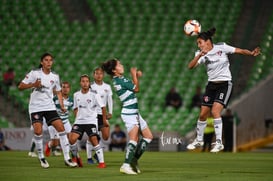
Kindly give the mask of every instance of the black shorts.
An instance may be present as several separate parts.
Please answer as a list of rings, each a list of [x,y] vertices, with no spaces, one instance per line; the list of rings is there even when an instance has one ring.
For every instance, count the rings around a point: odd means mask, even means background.
[[[212,107],[213,103],[216,102],[220,103],[221,104],[225,107],[227,106],[228,102],[230,99],[232,91],[232,82],[230,81],[226,81],[217,83],[213,82],[208,82],[205,93],[203,97],[202,104],[204,106]]]
[[[98,124],[98,129],[100,132],[101,128],[103,128],[104,127],[103,122],[103,116],[98,114],[97,116]]]
[[[87,137],[98,136],[98,133],[97,128],[95,124],[74,124],[72,127],[71,133],[72,132],[76,133],[80,135],[79,139],[81,139],[84,133],[85,132],[87,132],[85,133],[89,136]]]
[[[50,126],[52,122],[58,119],[60,119],[60,118],[56,110],[51,110],[53,111],[44,111],[32,113],[31,114],[30,116],[32,124],[36,122],[41,122],[43,125],[43,118],[45,118],[47,125]]]

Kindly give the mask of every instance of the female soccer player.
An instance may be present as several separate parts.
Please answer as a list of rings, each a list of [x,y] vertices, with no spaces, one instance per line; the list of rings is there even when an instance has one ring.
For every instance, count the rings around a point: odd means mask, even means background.
[[[129,140],[127,148],[124,162],[120,169],[120,173],[131,174],[135,174],[140,173],[137,163],[138,159],[139,159],[146,149],[147,145],[153,140],[153,136],[145,120],[141,116],[139,112],[137,98],[135,93],[139,92],[139,80],[138,78],[142,75],[142,71],[137,71],[137,68],[131,68],[132,81],[128,79],[123,76],[124,72],[124,68],[120,61],[116,59],[112,59],[103,63],[102,67],[106,72],[107,74],[111,75],[113,79],[112,79],[115,90],[120,99],[123,104],[123,107],[121,113],[121,117],[125,124],[129,136]],[[142,137],[139,141],[139,132],[141,132]]]
[[[61,107],[62,111],[66,111],[64,107],[62,97],[60,84],[59,75],[51,71],[51,68],[53,64],[53,57],[50,53],[46,53],[41,56],[40,63],[40,68],[32,71],[27,74],[18,87],[21,90],[32,88],[32,92],[30,98],[29,107],[29,111],[30,117],[34,131],[34,139],[41,165],[44,169],[49,167],[49,163],[45,160],[43,150],[43,137],[42,132],[43,118],[46,118],[46,123],[55,127],[59,134],[61,146],[64,154],[65,164],[71,167],[76,167],[77,163],[72,162],[69,155],[69,144],[66,132],[65,132],[63,124],[58,114],[57,113],[55,105],[53,101],[53,90],[55,90],[57,95],[60,102]]]
[[[65,131],[67,134],[70,133],[70,132],[72,128],[69,119],[69,111],[71,111],[73,107],[73,98],[69,96],[70,90],[70,83],[66,81],[65,81],[61,83],[61,92],[63,100],[63,104],[66,110],[66,112],[64,112],[61,110],[61,106],[57,96],[55,95],[53,99],[54,103],[56,106],[58,115],[59,115],[64,125]],[[48,128],[51,140],[46,144],[45,149],[45,154],[46,156],[50,156],[51,149],[54,156],[59,156],[62,154],[56,150],[59,144],[59,139],[57,132],[54,127],[50,126]]]
[[[94,81],[91,85],[91,90],[95,91],[96,93],[100,95],[104,104],[108,106],[107,119],[107,120],[111,119],[112,115],[113,105],[112,95],[112,91],[111,86],[103,81],[104,77],[104,72],[102,68],[100,67],[99,67],[94,70],[93,75]],[[108,140],[110,133],[110,127],[105,127],[103,124],[102,115],[102,111],[100,107],[98,110],[98,130],[102,132],[101,133],[103,140]],[[89,164],[93,164],[94,162],[92,158],[92,151],[93,147],[91,143],[88,140],[86,143],[87,161]],[[96,154],[95,153],[94,157],[97,158]]]
[[[74,125],[72,126],[72,130],[69,136],[69,141],[71,145],[71,149],[73,157],[72,159],[77,161],[80,167],[82,166],[81,160],[78,153],[77,140],[83,136],[84,132],[88,135],[90,143],[94,146],[99,162],[98,168],[105,168],[106,166],[104,162],[104,158],[103,151],[100,145],[98,140],[97,117],[97,110],[99,107],[102,111],[102,118],[104,126],[109,126],[106,120],[106,109],[104,104],[99,94],[95,93],[94,91],[90,90],[90,79],[88,75],[81,75],[80,80],[81,90],[75,93],[73,98],[74,102],[74,113],[76,117]]]
[[[192,69],[196,67],[200,64],[205,64],[207,68],[208,82],[205,93],[203,97],[202,104],[199,116],[197,123],[197,137],[192,143],[187,146],[187,149],[192,150],[199,146],[204,146],[203,138],[204,130],[206,126],[206,120],[211,112],[214,119],[214,125],[216,137],[216,142],[214,148],[210,151],[215,153],[220,151],[224,149],[224,145],[222,143],[222,125],[221,112],[225,106],[226,107],[231,95],[232,87],[232,78],[231,73],[229,69],[229,61],[227,55],[234,53],[252,56],[256,56],[260,54],[260,48],[258,47],[251,51],[244,49],[236,48],[228,45],[224,43],[213,44],[212,37],[217,29],[213,28],[205,32],[201,32],[197,37],[197,45],[200,50],[196,52],[195,56],[189,63],[187,68]]]

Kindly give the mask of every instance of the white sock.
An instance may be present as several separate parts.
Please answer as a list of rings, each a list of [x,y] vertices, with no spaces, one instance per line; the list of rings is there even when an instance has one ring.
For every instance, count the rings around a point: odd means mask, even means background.
[[[69,160],[70,158],[69,154],[70,150],[70,147],[67,136],[67,134],[64,130],[64,132],[59,132],[60,144],[63,152],[64,158],[65,160]]]
[[[88,160],[90,158],[92,158],[92,154],[93,146],[88,139],[86,142],[86,152]]]
[[[34,140],[36,147],[39,159],[44,158],[43,145],[43,135],[38,135],[34,134]]]
[[[78,155],[78,147],[77,142],[72,145],[70,145],[70,149],[72,154],[72,157],[77,157]]]
[[[103,150],[100,146],[99,143],[98,145],[94,147],[94,149],[96,152],[99,162],[100,163],[104,163],[104,157]]]
[[[202,121],[198,120],[197,123],[197,129],[196,127],[197,135],[197,140],[199,141],[203,141],[204,131],[206,127],[207,123],[207,121]]]
[[[222,122],[222,118],[221,117],[219,118],[214,119],[214,126],[216,138],[216,141],[220,141],[222,144],[222,125],[223,127]]]
[[[47,143],[49,148],[51,148],[52,142],[51,140]]]

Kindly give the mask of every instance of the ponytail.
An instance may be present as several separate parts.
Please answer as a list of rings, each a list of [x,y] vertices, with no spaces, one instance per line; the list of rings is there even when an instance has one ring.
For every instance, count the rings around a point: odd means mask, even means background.
[[[200,32],[202,33],[198,34],[197,38],[199,38],[205,40],[205,41],[210,40],[212,43],[212,37],[215,33],[216,32],[216,28],[214,27],[205,32]]]

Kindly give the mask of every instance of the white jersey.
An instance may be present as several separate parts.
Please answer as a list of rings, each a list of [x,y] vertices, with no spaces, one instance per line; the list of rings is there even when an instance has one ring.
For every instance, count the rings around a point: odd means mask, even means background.
[[[224,43],[217,43],[219,44],[214,44],[212,50],[211,50],[205,55],[200,57],[198,61],[199,64],[205,64],[207,68],[208,81],[231,81],[232,79],[231,73],[229,67],[230,66],[229,61],[227,54],[231,54],[235,52],[235,47],[230,46]],[[194,54],[196,55],[200,53],[200,51],[198,51]]]
[[[93,124],[97,125],[97,112],[98,108],[106,107],[105,106],[105,105],[98,94],[97,94],[93,91],[91,90],[84,94],[83,95],[82,91],[77,91],[79,92],[74,93],[74,104],[73,109],[78,109],[77,115],[75,120],[74,124]]]
[[[111,86],[108,84],[103,82],[101,85],[97,84],[94,82],[91,85],[91,89],[98,94],[99,94],[104,104],[104,105],[108,105],[108,111],[111,115],[112,114],[113,108],[112,91]],[[100,115],[102,114],[102,111],[100,107],[98,110],[97,110]]]
[[[53,101],[53,89],[57,90],[55,91],[59,91],[61,90],[59,76],[58,74],[51,72],[49,74],[45,74],[42,70],[43,69],[36,69],[28,73],[22,81],[25,84],[34,83],[38,79],[42,80],[41,81],[42,87],[40,88],[33,88],[32,91],[30,98],[29,105],[29,113],[44,111],[56,110],[56,107]]]

